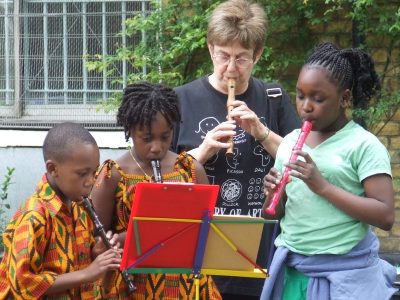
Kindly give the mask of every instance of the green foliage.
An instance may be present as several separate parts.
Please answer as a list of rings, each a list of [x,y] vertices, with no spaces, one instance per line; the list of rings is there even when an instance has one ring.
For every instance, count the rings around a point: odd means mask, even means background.
[[[279,80],[293,97],[295,93],[294,86],[298,76],[286,77],[299,70],[306,56],[317,42],[328,39],[342,47],[352,47],[358,38],[361,42],[359,47],[372,54],[379,51],[380,65],[379,72],[385,87],[381,98],[375,99],[365,111],[355,110],[354,114],[363,117],[370,128],[374,126],[384,126],[398,109],[399,98],[398,83],[398,68],[400,41],[400,9],[393,1],[385,0],[259,0],[255,0],[265,8],[268,18],[268,36],[262,57],[253,69],[253,75],[266,81]],[[157,1],[150,2],[151,13],[145,15],[139,13],[126,21],[120,35],[128,38],[143,37],[137,46],[118,44],[114,54],[104,57],[100,55],[88,56],[88,70],[106,71],[108,75],[114,74],[119,63],[123,61],[128,62],[131,71],[127,77],[127,83],[145,80],[151,82],[162,82],[174,87],[194,80],[212,71],[212,64],[206,43],[207,22],[211,13],[220,1],[212,2],[201,0],[169,0],[164,3]],[[101,107],[108,111],[116,110],[121,100],[121,94],[117,93],[107,100],[102,100]],[[116,84],[127,84],[121,79],[114,80]]]
[[[11,168],[7,167],[8,173],[7,171],[7,175],[3,176],[5,177],[5,179],[2,184],[0,198],[0,249],[0,253],[2,253],[4,248],[3,234],[5,230],[6,226],[8,222],[8,219],[5,214],[6,212],[5,208],[6,209],[10,210],[10,204],[6,203],[8,196],[8,189],[10,184],[12,184],[11,179],[15,170],[15,168]]]
[[[384,127],[394,116],[394,115],[398,110],[400,106],[400,90],[389,91],[383,88],[381,97],[377,99],[373,99],[372,103],[365,109],[354,109],[352,114],[356,117],[365,119],[367,127],[373,132],[378,135]]]
[[[353,115],[364,119],[369,130],[378,135],[399,109],[400,101],[399,78],[400,80],[399,67],[399,56],[398,51],[400,48],[400,30],[397,29],[400,23],[400,8],[390,1],[385,0],[381,1],[369,0],[349,0],[347,6],[351,9],[347,15],[355,22],[360,36],[365,36],[367,37],[360,47],[372,54],[378,54],[380,65],[379,74],[384,87],[379,97],[372,100],[370,104],[366,108],[353,110]],[[397,10],[397,14],[392,12]],[[397,50],[397,57],[395,56]]]
[[[109,113],[115,111],[117,107],[118,108],[122,101],[122,92],[118,93],[119,92],[116,92],[110,97],[106,99],[100,99],[97,101],[101,104],[100,105],[97,109],[98,112],[101,109],[103,109],[105,113]]]
[[[190,3],[180,0],[173,0],[164,5],[158,1],[151,2],[150,6],[153,11],[148,15],[138,14],[127,20],[125,24],[126,30],[120,34],[130,38],[143,34],[143,38],[138,45],[117,45],[116,54],[105,57],[99,55],[87,56],[90,60],[86,65],[89,70],[101,71],[106,70],[111,74],[115,71],[115,67],[120,60],[128,62],[133,71],[128,76],[127,83],[145,80],[151,82],[163,82],[175,86],[191,81],[209,72],[212,66],[206,45],[206,31],[209,14],[218,3],[210,5],[206,2],[196,0]],[[123,83],[120,79],[117,83]]]
[[[395,177],[394,176],[393,181],[396,186],[400,186],[400,177]]]

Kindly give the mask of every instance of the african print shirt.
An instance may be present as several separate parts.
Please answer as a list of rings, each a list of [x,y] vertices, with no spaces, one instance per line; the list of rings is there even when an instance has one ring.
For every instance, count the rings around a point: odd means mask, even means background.
[[[72,203],[71,214],[67,207],[55,193],[47,181],[47,176],[43,175],[42,179],[38,185],[34,194],[22,204],[9,223],[3,236],[5,245],[4,257],[0,265],[0,299],[71,299],[75,300],[82,299],[93,299],[93,284],[82,285],[62,292],[42,296],[56,280],[58,274],[68,273],[84,269],[91,264],[91,249],[94,245],[93,230],[93,225],[86,213],[76,202]]]
[[[141,300],[187,300],[196,298],[196,287],[192,276],[176,274],[136,274],[132,276],[134,284],[137,289],[130,297],[127,293],[127,287],[123,280],[120,272],[109,271],[106,276],[95,285],[95,291],[96,299],[121,299],[126,300],[130,299]],[[100,176],[99,185],[103,179],[111,178],[113,166],[117,169],[121,177],[118,183],[115,195],[115,213],[112,222],[112,230],[121,233],[126,231],[128,224],[137,183],[140,182],[148,182],[148,177],[141,175],[126,174],[117,163],[111,160],[108,160],[104,162],[99,171]],[[161,175],[163,182],[196,182],[195,168],[192,156],[184,152],[177,157],[174,167],[174,171],[170,173]],[[200,275],[200,287],[199,298],[203,300],[220,300],[222,299],[216,286],[210,276]]]

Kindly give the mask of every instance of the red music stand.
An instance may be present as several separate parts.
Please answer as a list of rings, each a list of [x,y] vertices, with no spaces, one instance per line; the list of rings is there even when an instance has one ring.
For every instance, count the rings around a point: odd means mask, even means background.
[[[165,183],[138,183],[132,207],[121,264],[121,271],[131,273],[148,273],[195,274],[196,298],[198,300],[199,288],[199,282],[198,275],[203,274],[267,278],[267,272],[255,264],[259,244],[264,223],[278,223],[259,218],[223,216],[213,217],[213,213],[220,186],[182,183]],[[242,259],[233,259],[229,262],[232,267],[227,270],[221,270],[213,268],[214,263],[212,257],[221,257],[216,260],[222,262],[224,257],[232,257],[221,252],[221,241],[230,247],[229,251],[237,252]],[[254,227],[250,228],[246,227],[243,231],[244,224]],[[238,231],[238,227],[231,226],[239,226],[243,229]],[[234,231],[238,237],[232,236]],[[213,230],[210,236],[210,226]],[[203,268],[204,258],[206,263]],[[237,231],[243,233],[237,235]]]

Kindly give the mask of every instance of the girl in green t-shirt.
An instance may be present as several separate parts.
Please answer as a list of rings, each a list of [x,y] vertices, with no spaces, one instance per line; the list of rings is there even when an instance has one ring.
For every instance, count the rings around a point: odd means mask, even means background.
[[[303,149],[291,151],[299,135],[299,129],[286,136],[279,147],[274,167],[264,179],[264,188],[267,196],[263,208],[264,217],[268,219],[281,219],[281,233],[274,242],[277,248],[270,270],[271,277],[266,280],[261,299],[319,300],[328,299],[389,299],[396,290],[392,287],[396,274],[395,268],[378,258],[379,242],[370,225],[389,231],[395,220],[394,205],[394,193],[392,183],[390,160],[387,150],[375,136],[347,118],[345,111],[353,100],[353,107],[365,107],[371,97],[378,95],[381,85],[371,56],[360,49],[339,49],[330,42],[323,42],[316,46],[303,65],[296,86],[296,104],[300,119],[312,122],[312,130],[307,137]],[[286,167],[291,169],[290,179],[277,206],[275,215],[268,214],[266,210],[278,185]],[[291,153],[299,155],[297,159],[289,161]]]

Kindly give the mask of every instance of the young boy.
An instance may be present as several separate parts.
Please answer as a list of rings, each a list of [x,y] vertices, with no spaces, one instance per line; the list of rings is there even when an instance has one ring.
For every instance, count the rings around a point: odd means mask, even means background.
[[[90,193],[94,180],[94,176],[99,164],[99,149],[92,135],[83,126],[73,123],[62,123],[55,126],[48,132],[43,145],[43,154],[46,167],[46,171],[37,187],[35,192],[17,211],[8,225],[4,234],[5,251],[3,259],[0,265],[0,299],[94,299],[92,283],[99,279],[106,271],[118,269],[120,262],[120,252],[115,249],[106,250],[105,245],[101,242],[95,243],[93,236],[93,224],[86,212],[79,204],[83,197],[87,197]],[[110,240],[111,245],[115,244],[118,235],[114,235]],[[107,237],[112,237],[110,231]]]

